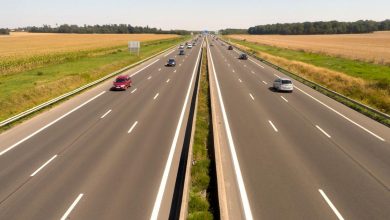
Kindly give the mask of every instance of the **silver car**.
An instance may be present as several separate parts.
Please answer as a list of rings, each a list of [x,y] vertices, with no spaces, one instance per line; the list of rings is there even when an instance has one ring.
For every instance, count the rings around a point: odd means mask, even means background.
[[[294,92],[293,91],[293,84],[291,80],[292,79],[284,78],[277,78],[273,83],[273,88],[278,91]]]

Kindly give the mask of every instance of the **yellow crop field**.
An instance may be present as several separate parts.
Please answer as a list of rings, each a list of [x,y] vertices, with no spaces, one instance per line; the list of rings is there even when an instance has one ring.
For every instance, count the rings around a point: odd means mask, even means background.
[[[11,32],[11,35],[0,36],[0,58],[9,58],[13,57],[17,58],[28,57],[39,55],[58,53],[75,51],[95,49],[119,46],[122,45],[126,46],[128,41],[146,41],[168,39],[178,37],[177,35],[153,34],[58,34],[36,33]]]
[[[380,32],[376,32],[371,34],[353,34],[331,35],[230,35],[229,37],[242,40],[245,39],[248,41],[272,46],[297,50],[302,50],[309,52],[319,53],[353,59],[371,62],[378,64],[390,64],[390,31],[384,31]]]

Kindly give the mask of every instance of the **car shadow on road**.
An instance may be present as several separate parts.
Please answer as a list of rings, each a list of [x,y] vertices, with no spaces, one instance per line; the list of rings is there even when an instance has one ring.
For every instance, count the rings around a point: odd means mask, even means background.
[[[273,87],[269,87],[268,90],[275,93],[279,93],[280,91],[277,90]]]
[[[278,90],[273,87],[270,87],[267,89],[274,93],[293,93],[289,91],[282,91]]]

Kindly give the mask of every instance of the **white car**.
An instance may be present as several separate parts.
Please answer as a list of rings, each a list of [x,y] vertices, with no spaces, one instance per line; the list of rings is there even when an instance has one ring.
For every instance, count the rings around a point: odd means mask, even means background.
[[[193,48],[192,47],[192,44],[188,44],[187,47],[189,49]]]
[[[273,83],[273,88],[278,91],[294,92],[293,91],[293,84],[291,80],[292,79],[284,78],[277,78]]]

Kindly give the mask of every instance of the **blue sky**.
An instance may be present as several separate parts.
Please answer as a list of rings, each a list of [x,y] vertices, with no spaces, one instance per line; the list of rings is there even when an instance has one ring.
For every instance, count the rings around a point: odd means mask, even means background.
[[[15,27],[47,24],[51,25],[60,24],[107,24],[122,23],[145,26],[147,25],[164,29],[211,30],[216,30],[228,27],[239,28],[247,28],[255,25],[282,22],[296,22],[326,20],[355,21],[361,19],[383,20],[390,19],[390,0],[384,0],[256,0],[216,0],[212,1],[202,0],[195,1],[183,0],[167,0],[163,1],[151,0],[104,0],[0,0],[0,27]]]

